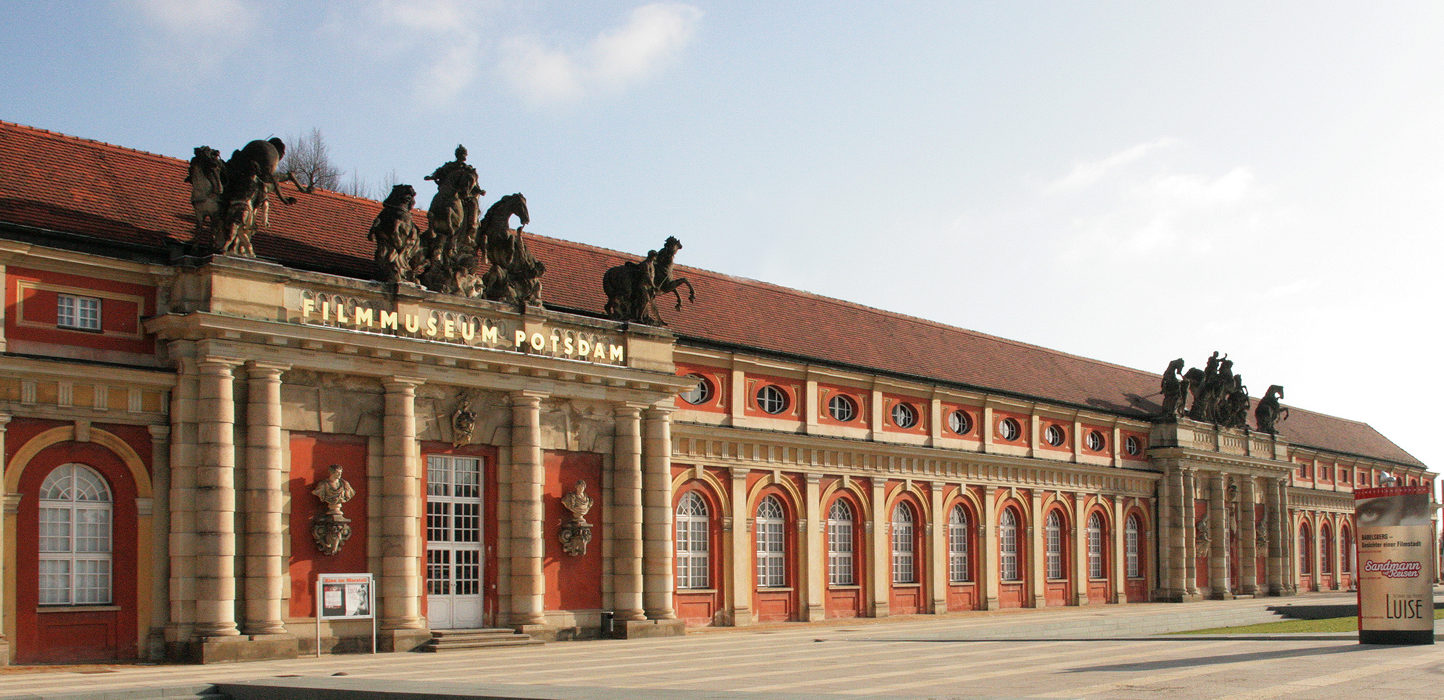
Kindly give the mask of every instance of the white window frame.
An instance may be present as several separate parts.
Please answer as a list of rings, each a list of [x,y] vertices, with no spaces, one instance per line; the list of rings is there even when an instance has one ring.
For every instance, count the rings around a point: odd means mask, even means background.
[[[779,415],[785,412],[789,406],[789,402],[787,394],[782,388],[774,384],[766,384],[758,389],[755,398],[758,408],[765,413],[771,415]]]
[[[961,504],[957,504],[951,511],[949,517],[949,579],[951,583],[968,583],[972,581],[969,545],[970,531],[970,520],[966,508]]]
[[[916,545],[913,509],[905,503],[898,502],[892,512],[892,535],[891,540],[892,548],[892,578],[894,584],[914,584],[918,582],[916,566]]]
[[[110,605],[113,601],[114,499],[106,478],[94,469],[81,463],[68,463],[55,467],[42,483],[39,501],[39,604],[46,607],[59,606]]]
[[[1061,580],[1065,578],[1065,574],[1063,558],[1062,518],[1057,510],[1052,510],[1047,514],[1045,533],[1046,537],[1045,544],[1046,578],[1050,580]]]
[[[857,585],[855,550],[855,517],[851,505],[844,499],[839,498],[829,507],[827,527],[828,571],[829,586],[846,586]]]
[[[1088,573],[1090,579],[1099,580],[1106,578],[1103,542],[1103,528],[1101,515],[1095,511],[1089,518],[1087,526],[1088,556]]]
[[[919,424],[919,413],[917,409],[909,403],[900,401],[894,405],[891,411],[891,417],[892,421],[896,427],[904,429],[911,429],[915,427]]]
[[[1046,443],[1051,446],[1060,447],[1064,445],[1067,440],[1066,431],[1060,426],[1056,424],[1050,424],[1045,430],[1044,438]]]
[[[1319,546],[1320,550],[1320,573],[1323,575],[1331,575],[1334,573],[1332,559],[1333,559],[1332,534],[1331,528],[1326,524],[1320,528]]]
[[[712,382],[701,374],[689,374],[684,378],[695,380],[696,383],[693,388],[681,393],[680,396],[683,401],[691,405],[703,405],[709,402],[714,394]]]
[[[1304,525],[1299,528],[1298,546],[1300,559],[1299,566],[1299,571],[1300,575],[1312,575],[1313,543],[1311,534],[1307,525]]]
[[[858,411],[856,402],[850,397],[842,394],[836,394],[829,399],[828,405],[828,409],[830,417],[840,422],[851,422],[857,417]]]
[[[956,434],[963,435],[967,435],[972,431],[973,423],[971,416],[965,411],[957,409],[950,412],[948,422],[949,429]]]
[[[998,424],[998,432],[1001,439],[1007,442],[1012,442],[1021,439],[1021,424],[1015,419],[1008,417],[1000,420]]]
[[[1085,437],[1086,447],[1092,451],[1102,451],[1106,449],[1107,445],[1107,441],[1103,434],[1099,431],[1094,430],[1089,432]]]
[[[755,513],[754,530],[756,545],[756,580],[758,588],[780,588],[786,586],[785,545],[785,511],[777,497],[769,495],[760,502]]]
[[[60,293],[57,298],[57,327],[76,330],[95,331],[102,330],[101,322],[102,302],[100,298]]]
[[[680,498],[674,517],[676,552],[677,589],[682,590],[708,589],[710,585],[710,513],[706,502],[697,491],[690,491]]]
[[[1018,531],[1017,518],[1012,508],[1005,508],[1000,516],[998,529],[999,545],[999,567],[1000,579],[1005,582],[1016,583],[1022,580],[1018,564]]]
[[[1142,578],[1140,554],[1140,534],[1141,526],[1136,515],[1130,515],[1126,521],[1125,532],[1126,576],[1130,578]]]

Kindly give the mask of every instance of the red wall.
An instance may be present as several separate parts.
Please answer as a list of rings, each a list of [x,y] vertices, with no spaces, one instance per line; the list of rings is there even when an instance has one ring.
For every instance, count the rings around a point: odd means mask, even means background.
[[[289,527],[291,536],[291,553],[289,564],[291,587],[289,614],[294,617],[313,617],[316,576],[320,573],[367,573],[368,499],[366,439],[362,437],[312,433],[292,432],[291,437],[291,473],[287,485],[291,500]],[[326,508],[311,492],[317,482],[326,479],[330,464],[339,464],[344,468],[343,476],[356,491],[355,497],[343,506],[344,515],[351,520],[352,534],[336,555],[326,556],[318,550],[311,535],[311,519]]]
[[[546,610],[587,610],[602,608],[601,579],[602,564],[601,545],[605,513],[601,501],[601,456],[594,453],[546,451],[544,455],[545,480],[543,489],[545,554],[543,563],[545,584],[545,606]],[[585,517],[593,526],[593,538],[582,557],[565,555],[558,537],[559,525],[571,515],[561,503],[562,497],[571,490],[578,480],[586,480],[586,492],[595,503]]]
[[[140,337],[139,319],[155,313],[154,291],[152,287],[10,266],[6,271],[5,303],[6,307],[5,330],[8,338],[147,354],[154,353],[153,341]],[[58,291],[46,287],[75,288],[74,294],[81,296],[96,296],[101,298],[101,332],[55,328]],[[38,285],[28,289],[23,298],[20,293],[21,282]],[[105,294],[133,297],[138,299],[105,298]],[[37,327],[28,323],[43,324],[50,327]]]
[[[673,596],[677,616],[685,621],[688,626],[705,626],[713,623],[716,612],[722,608],[723,601],[722,560],[722,519],[727,515],[722,511],[720,498],[706,482],[694,479],[686,481],[676,492],[672,504],[674,513],[683,496],[695,490],[704,501],[709,511],[708,528],[708,589],[700,590],[677,589]],[[686,467],[673,466],[673,476],[692,471]],[[674,578],[676,564],[674,558]]]

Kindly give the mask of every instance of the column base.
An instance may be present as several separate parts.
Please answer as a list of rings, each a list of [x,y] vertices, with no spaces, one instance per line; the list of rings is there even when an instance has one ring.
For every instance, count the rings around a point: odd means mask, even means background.
[[[667,620],[622,621],[613,626],[612,637],[618,639],[637,639],[648,638],[677,637],[685,635],[685,621],[676,618]]]
[[[1001,609],[999,599],[995,597],[987,597],[984,601],[980,609],[987,611],[992,611]]]
[[[430,641],[432,636],[428,628],[417,628],[382,629],[378,631],[377,644],[377,652],[406,652],[413,651]]]
[[[0,636],[0,666],[10,666],[10,646],[8,640]]]
[[[749,626],[753,624],[752,614],[750,608],[743,607],[741,608],[735,608],[731,613],[731,626],[738,627]]]
[[[1211,590],[1208,596],[1208,599],[1213,600],[1232,600],[1236,597],[1230,590],[1221,590],[1213,591]]]
[[[276,635],[203,637],[196,638],[189,643],[187,655],[192,662],[206,664],[297,658],[299,652],[297,638],[288,634]]]
[[[1175,589],[1173,590],[1161,590],[1154,593],[1154,600],[1157,602],[1167,602],[1176,603],[1197,602],[1203,598],[1196,593],[1189,593],[1185,591]]]
[[[826,618],[825,609],[820,605],[809,605],[805,614],[805,621],[812,622],[822,621]]]

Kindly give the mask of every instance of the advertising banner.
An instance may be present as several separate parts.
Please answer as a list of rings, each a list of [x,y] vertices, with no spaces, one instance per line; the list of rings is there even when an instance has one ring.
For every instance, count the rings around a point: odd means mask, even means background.
[[[1432,644],[1434,640],[1434,610],[1432,588],[1432,540],[1430,524],[1430,494],[1427,486],[1388,486],[1355,490],[1355,520],[1358,532],[1358,609],[1360,642],[1370,644]]]

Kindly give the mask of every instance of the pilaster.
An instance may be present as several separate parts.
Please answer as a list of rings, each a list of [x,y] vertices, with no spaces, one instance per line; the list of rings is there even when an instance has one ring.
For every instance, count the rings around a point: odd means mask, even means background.
[[[983,506],[979,526],[978,540],[981,557],[978,566],[979,594],[983,610],[996,610],[1000,608],[999,595],[999,544],[997,534],[998,521],[996,489],[990,486],[983,489]]]
[[[151,437],[153,511],[152,520],[152,555],[153,571],[150,580],[151,615],[150,631],[146,641],[145,657],[153,660],[165,658],[165,631],[170,611],[169,599],[170,553],[169,543],[170,521],[170,491],[171,471],[169,461],[169,441],[171,430],[170,426],[152,425],[147,427]],[[0,434],[0,459],[3,459],[3,434]],[[0,480],[0,489],[4,481]],[[0,552],[0,561],[4,553]]]
[[[1030,499],[1030,516],[1027,520],[1026,534],[1028,543],[1029,568],[1031,575],[1027,577],[1031,584],[1031,598],[1032,606],[1038,608],[1046,607],[1046,583],[1047,579],[1045,530],[1046,520],[1042,510],[1042,493],[1037,489],[1032,489]],[[1036,438],[1037,416],[1033,417],[1035,439]]]
[[[805,548],[801,556],[804,563],[805,581],[803,602],[805,621],[820,621],[825,619],[824,597],[825,593],[827,554],[824,544],[826,520],[821,511],[820,494],[820,474],[810,472],[806,475],[804,499],[806,525],[802,539]]]
[[[1185,553],[1183,573],[1183,583],[1186,597],[1193,598],[1198,596],[1197,567],[1198,559],[1196,503],[1197,499],[1197,473],[1191,469],[1184,469],[1183,474],[1184,495],[1181,502],[1182,510],[1183,549]]]
[[[1083,606],[1089,604],[1088,591],[1090,576],[1088,558],[1089,545],[1088,538],[1086,508],[1086,494],[1076,492],[1073,496],[1072,537],[1072,554],[1071,563],[1073,583],[1073,605]],[[1075,421],[1075,443],[1081,445],[1081,438],[1077,437],[1082,425]],[[1080,452],[1075,449],[1075,455]]]
[[[750,605],[754,586],[752,574],[752,554],[746,486],[749,470],[744,467],[732,467],[730,471],[731,541],[730,551],[732,580],[729,592],[734,626],[752,625],[752,610]]]
[[[867,540],[869,552],[866,560],[871,563],[870,588],[871,597],[870,606],[874,617],[885,617],[890,614],[891,562],[891,548],[888,534],[885,481],[880,478],[872,478],[871,482],[872,520]]]
[[[1217,599],[1227,599],[1231,598],[1228,562],[1228,544],[1226,482],[1224,473],[1216,471],[1210,474],[1210,493],[1209,506],[1211,535],[1209,552],[1210,598]]]
[[[943,484],[935,482],[929,484],[931,521],[928,551],[929,559],[929,589],[931,593],[931,608],[933,613],[942,614],[947,612],[947,606],[949,578],[949,542],[949,514],[945,506]]]
[[[1264,485],[1266,530],[1268,535],[1267,548],[1267,574],[1268,593],[1277,596],[1285,594],[1283,557],[1286,550],[1286,539],[1281,536],[1283,530],[1281,517],[1279,480],[1267,480]]]
[[[1239,514],[1238,518],[1240,533],[1240,574],[1241,584],[1239,593],[1247,595],[1258,594],[1257,547],[1256,506],[1257,495],[1255,478],[1251,476],[1243,476],[1238,479],[1240,483],[1238,508]]]

